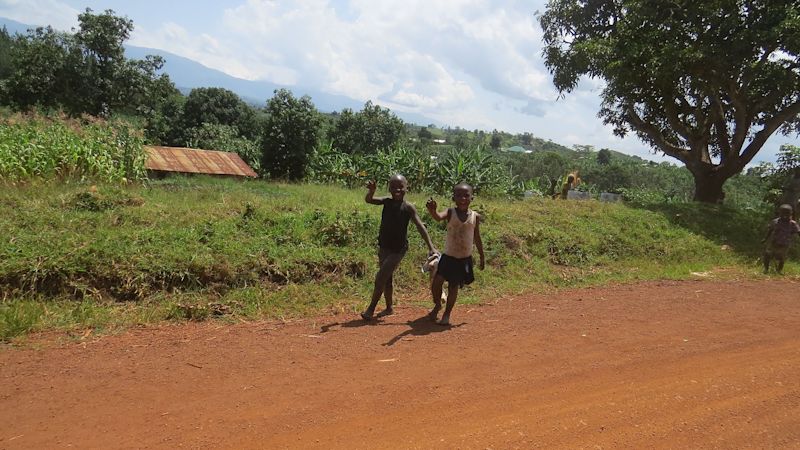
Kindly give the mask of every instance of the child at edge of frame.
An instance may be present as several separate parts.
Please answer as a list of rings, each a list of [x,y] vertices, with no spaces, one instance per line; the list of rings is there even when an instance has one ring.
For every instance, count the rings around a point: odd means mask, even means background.
[[[782,273],[785,260],[793,239],[793,235],[800,233],[800,225],[794,220],[792,220],[793,209],[791,205],[787,204],[782,204],[778,209],[778,217],[769,222],[767,234],[762,241],[766,246],[763,258],[763,268],[764,274],[768,274],[771,261],[775,260],[775,269],[778,274]]]
[[[473,246],[479,251],[479,267],[482,271],[485,266],[485,258],[480,233],[481,216],[469,208],[473,198],[473,188],[469,184],[460,183],[453,187],[452,200],[456,206],[441,212],[437,211],[437,202],[431,197],[426,204],[427,210],[434,220],[447,222],[447,227],[445,248],[440,257],[436,274],[431,285],[431,290],[434,306],[428,315],[431,320],[441,325],[450,326],[450,316],[457,299],[459,288],[472,283],[474,279],[473,262]],[[436,322],[438,314],[441,309],[441,297],[444,281],[448,282],[448,294],[444,312],[440,320]]]
[[[398,174],[391,176],[388,182],[390,197],[375,198],[376,183],[373,179],[367,182],[367,193],[364,201],[369,204],[383,206],[378,238],[378,251],[379,269],[377,273],[370,303],[366,310],[360,314],[363,320],[372,320],[382,294],[386,300],[386,308],[376,315],[381,317],[393,314],[393,275],[408,250],[407,230],[409,222],[413,221],[426,244],[431,255],[437,252],[426,229],[419,216],[414,205],[404,199],[408,186],[407,179],[403,175]]]

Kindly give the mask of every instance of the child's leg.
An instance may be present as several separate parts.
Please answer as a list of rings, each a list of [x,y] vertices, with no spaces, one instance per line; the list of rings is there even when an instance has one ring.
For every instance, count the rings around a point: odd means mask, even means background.
[[[444,325],[450,325],[450,314],[456,302],[458,294],[459,288],[458,284],[448,283],[448,294],[446,306],[442,318],[437,324]]]
[[[434,303],[434,307],[428,315],[434,322],[437,318],[437,315],[441,308],[441,300],[443,285],[445,279],[441,276],[437,274],[433,278],[431,284],[431,288],[432,298]]]
[[[376,316],[381,317],[393,314],[393,276],[390,276],[385,285],[383,290],[383,294],[386,304],[386,308]]]
[[[763,261],[764,273],[766,274],[768,273],[771,259],[771,254],[767,251],[766,251],[763,256]]]
[[[391,310],[393,305],[393,276],[390,276],[385,285],[384,290],[384,298],[386,302],[386,308]]]
[[[783,269],[785,260],[782,258],[776,258],[776,270],[778,274],[782,274]]]
[[[404,252],[394,253],[381,249],[379,252],[379,259],[380,267],[375,278],[375,282],[370,304],[366,310],[360,314],[367,321],[372,318],[380,298],[385,292],[387,284],[391,280],[393,272],[397,267],[405,254]],[[386,309],[390,309],[389,305]]]

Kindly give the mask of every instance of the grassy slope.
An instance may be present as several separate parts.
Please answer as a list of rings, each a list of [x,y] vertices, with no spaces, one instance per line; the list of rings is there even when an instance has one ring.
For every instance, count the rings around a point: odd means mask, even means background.
[[[45,184],[3,188],[0,197],[0,291],[0,340],[35,330],[54,329],[115,328],[170,319],[203,319],[216,313],[228,318],[295,317],[327,311],[356,311],[365,305],[375,271],[375,241],[381,208],[363,203],[364,192],[321,186],[273,184],[199,178],[175,178],[146,187],[121,188],[102,185],[95,190],[81,184]],[[511,201],[478,198],[472,205],[486,217],[483,231],[488,267],[464,293],[463,302],[481,302],[530,289],[541,290],[644,279],[681,278],[717,267],[734,267],[736,273],[756,274],[764,219],[750,213],[712,206],[692,205],[662,206],[648,210],[595,202],[567,202],[538,199]],[[428,304],[425,279],[418,269],[426,253],[421,239],[412,226],[409,230],[411,249],[398,273],[395,291],[400,303]],[[443,245],[444,229],[424,216],[436,244]],[[424,196],[410,193],[409,199],[423,209]],[[799,271],[796,263],[787,266],[787,273],[796,277]],[[448,199],[438,198],[440,205],[449,205]]]

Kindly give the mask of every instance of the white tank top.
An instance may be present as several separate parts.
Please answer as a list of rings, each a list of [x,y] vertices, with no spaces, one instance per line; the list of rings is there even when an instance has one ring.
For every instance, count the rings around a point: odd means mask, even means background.
[[[474,234],[476,218],[476,214],[473,210],[468,210],[467,219],[463,223],[459,218],[455,208],[451,208],[450,213],[450,220],[448,221],[445,248],[444,253],[455,258],[465,258],[471,256],[473,248]]]

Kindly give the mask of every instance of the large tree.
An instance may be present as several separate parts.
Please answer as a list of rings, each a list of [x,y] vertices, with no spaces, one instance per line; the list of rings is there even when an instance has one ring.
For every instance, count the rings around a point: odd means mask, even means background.
[[[266,107],[267,118],[266,118],[261,141],[262,151],[261,167],[263,172],[274,178],[282,178],[292,180],[299,180],[305,176],[310,157],[317,145],[320,131],[321,118],[310,97],[304,96],[298,99],[288,89],[275,90],[273,97],[268,100]]]
[[[0,31],[0,80],[4,80],[13,72],[13,68],[11,64],[11,51],[14,41],[12,37],[4,26]]]
[[[796,0],[680,0],[669,1],[643,0],[550,0],[540,22],[544,32],[544,57],[556,86],[562,94],[574,90],[583,75],[604,80],[603,101],[599,116],[622,136],[632,131],[656,149],[681,161],[694,176],[696,201],[714,202],[722,198],[722,186],[727,179],[740,172],[753,158],[772,134],[779,130],[785,134],[800,130],[800,6]]]
[[[127,77],[133,74],[138,66],[134,64],[128,64],[124,54],[123,42],[128,39],[133,29],[133,23],[129,18],[116,16],[111,9],[96,15],[88,7],[84,13],[78,14],[79,28],[74,37],[83,59],[78,75],[81,79],[81,91],[82,109],[91,114],[108,114],[115,107],[126,105],[128,101],[129,90],[121,88],[130,81]],[[153,75],[164,63],[160,57],[148,60],[151,64],[145,66]]]
[[[258,137],[260,130],[258,130],[255,109],[246,103],[235,93],[227,89],[211,87],[213,88],[197,88],[192,90],[186,99],[183,110],[183,125],[187,131],[194,128],[199,128],[205,123],[235,127],[240,135],[253,141]]]
[[[333,147],[346,153],[355,154],[369,154],[394,147],[404,135],[405,131],[404,122],[389,110],[373,103],[368,100],[362,110],[356,113],[349,109],[344,109],[337,119],[329,134]]]
[[[158,104],[167,91],[175,89],[167,75],[158,73],[163,65],[163,58],[151,55],[142,60],[125,59],[123,44],[134,27],[128,18],[118,17],[111,9],[97,15],[87,8],[78,18],[80,28],[74,33],[59,32],[49,27],[30,29],[27,34],[13,37],[9,52],[10,64],[2,69],[8,74],[2,85],[2,97],[5,102],[19,109],[27,109],[32,107],[61,108],[72,114],[108,115],[116,111],[142,112]]]
[[[7,70],[7,76],[2,86],[3,102],[21,109],[27,109],[34,106],[48,108],[56,107],[64,103],[69,92],[73,91],[73,77],[69,69],[79,58],[74,50],[74,38],[66,33],[56,31],[49,27],[29,30],[27,36],[14,36],[10,51],[10,64]]]

